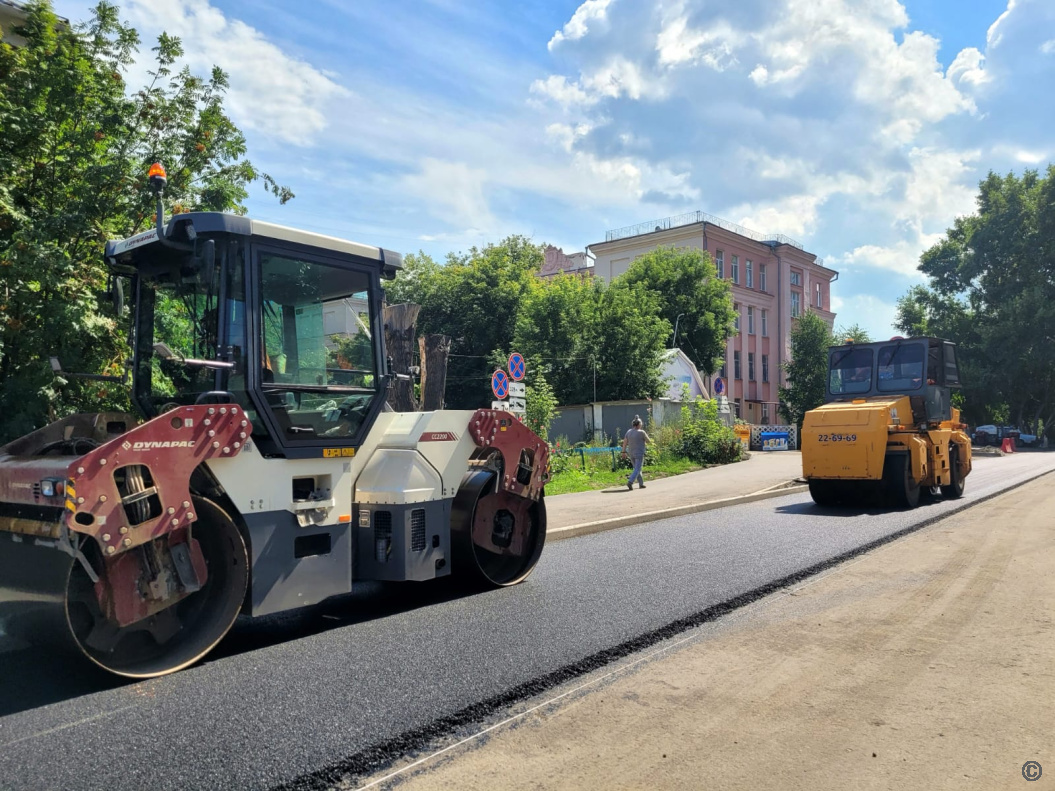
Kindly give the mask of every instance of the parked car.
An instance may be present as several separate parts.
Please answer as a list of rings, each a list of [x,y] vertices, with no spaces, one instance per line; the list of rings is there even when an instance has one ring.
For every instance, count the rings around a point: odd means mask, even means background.
[[[977,446],[999,446],[1006,437],[1014,440],[1016,447],[1036,445],[1039,438],[1035,435],[1021,432],[1018,428],[1010,426],[998,426],[990,424],[976,427],[972,435],[972,443]]]
[[[975,427],[972,436],[972,443],[977,446],[999,445],[998,434],[998,428],[994,425],[983,425]]]

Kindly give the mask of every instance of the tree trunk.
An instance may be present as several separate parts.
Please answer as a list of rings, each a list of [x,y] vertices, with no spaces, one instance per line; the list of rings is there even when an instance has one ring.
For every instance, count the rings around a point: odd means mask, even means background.
[[[419,343],[421,366],[421,410],[430,411],[443,409],[448,355],[451,347],[451,338],[445,335],[432,334],[419,337]]]
[[[383,311],[385,336],[388,356],[391,361],[390,374],[411,375],[405,379],[396,379],[388,393],[388,401],[393,410],[399,412],[409,412],[418,411],[413,389],[413,377],[410,370],[413,363],[414,342],[417,317],[420,311],[420,305],[406,303],[401,305],[386,306]]]

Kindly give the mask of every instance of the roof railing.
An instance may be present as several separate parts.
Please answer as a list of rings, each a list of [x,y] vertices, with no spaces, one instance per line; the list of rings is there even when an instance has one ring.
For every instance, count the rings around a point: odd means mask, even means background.
[[[803,244],[782,234],[763,234],[740,225],[701,211],[696,211],[607,231],[605,241],[609,242],[690,225],[705,222],[730,231],[762,243],[777,245],[786,244],[804,251]]]

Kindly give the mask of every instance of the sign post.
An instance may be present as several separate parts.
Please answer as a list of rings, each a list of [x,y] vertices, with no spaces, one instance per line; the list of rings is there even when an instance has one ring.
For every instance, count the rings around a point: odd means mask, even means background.
[[[513,352],[508,359],[508,373],[502,369],[498,369],[493,372],[491,379],[491,388],[494,395],[498,400],[492,401],[491,408],[497,411],[504,411],[513,413],[522,421],[526,413],[526,386],[522,381],[526,374],[526,362],[524,356],[517,352]]]

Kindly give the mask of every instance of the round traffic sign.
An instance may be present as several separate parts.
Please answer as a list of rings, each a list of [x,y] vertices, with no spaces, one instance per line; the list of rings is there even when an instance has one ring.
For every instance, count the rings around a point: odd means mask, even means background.
[[[713,387],[715,395],[720,395],[724,394],[725,390],[725,385],[724,381],[721,377],[717,377],[714,381]]]
[[[500,399],[504,399],[508,395],[509,385],[509,378],[505,371],[499,369],[494,371],[491,381],[492,390],[495,396]]]
[[[519,381],[524,378],[526,371],[526,363],[523,356],[517,352],[513,352],[508,359],[508,368],[511,378],[515,381]]]

